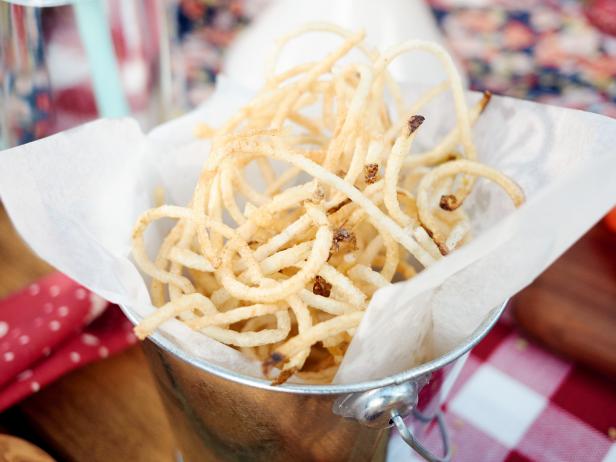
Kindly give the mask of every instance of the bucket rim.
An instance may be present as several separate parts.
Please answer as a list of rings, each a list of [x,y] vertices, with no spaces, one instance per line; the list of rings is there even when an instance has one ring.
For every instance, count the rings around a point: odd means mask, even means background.
[[[287,383],[280,385],[272,385],[271,381],[242,374],[222,366],[216,365],[191,355],[175,344],[161,333],[157,331],[149,335],[147,339],[163,350],[196,368],[233,382],[265,390],[284,393],[318,395],[335,395],[360,392],[402,383],[415,379],[440,369],[456,360],[476,346],[487,334],[496,323],[508,305],[510,299],[506,299],[503,303],[492,309],[466,342],[459,345],[445,354],[432,360],[409,369],[383,378],[348,384],[334,384],[316,385]],[[123,312],[134,325],[138,320],[133,312],[124,306],[120,305]]]

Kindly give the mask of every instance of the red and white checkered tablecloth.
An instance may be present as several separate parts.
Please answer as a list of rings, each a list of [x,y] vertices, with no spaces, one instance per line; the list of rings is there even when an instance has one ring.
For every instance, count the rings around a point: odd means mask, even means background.
[[[534,461],[557,462],[616,462],[616,384],[608,379],[556,356],[525,338],[506,318],[498,323],[488,335],[471,353],[447,399],[444,408],[452,444],[453,462],[521,462]],[[420,460],[394,431],[389,445],[388,462],[396,462]],[[441,454],[440,437],[436,425],[427,432],[425,444],[437,454]]]

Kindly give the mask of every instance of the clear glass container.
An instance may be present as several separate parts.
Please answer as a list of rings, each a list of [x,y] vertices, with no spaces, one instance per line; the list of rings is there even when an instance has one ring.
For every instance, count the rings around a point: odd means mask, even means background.
[[[175,79],[175,86],[171,77],[171,49],[174,43],[173,3],[162,0],[79,0],[72,2],[53,0],[21,0],[0,3],[0,147],[7,147],[31,141],[99,117],[118,117],[131,115],[137,118],[145,129],[176,115],[184,105],[181,97],[183,85]]]

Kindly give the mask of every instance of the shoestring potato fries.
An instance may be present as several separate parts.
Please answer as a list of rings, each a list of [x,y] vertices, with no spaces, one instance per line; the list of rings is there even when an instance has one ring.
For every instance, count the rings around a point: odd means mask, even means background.
[[[272,368],[281,370],[273,382],[279,384],[294,375],[309,383],[330,383],[374,292],[396,280],[408,279],[469,240],[470,223],[461,206],[479,176],[499,184],[517,207],[525,200],[520,187],[501,173],[477,161],[471,129],[490,99],[488,92],[473,106],[467,107],[462,84],[450,57],[437,44],[412,40],[379,54],[364,43],[364,35],[326,24],[312,24],[280,39],[269,66],[268,80],[253,100],[217,130],[201,124],[197,136],[211,139],[211,148],[190,202],[186,207],[161,205],[140,215],[132,234],[134,260],[151,279],[151,297],[157,310],[137,325],[135,331],[142,340],[168,319],[177,318],[189,326],[262,362],[265,375],[274,376]],[[406,109],[397,86],[386,69],[399,54],[428,51],[441,61],[446,79],[428,91]],[[319,62],[309,62],[276,74],[276,57],[289,41],[302,34],[316,31],[338,34],[342,43]],[[419,113],[432,99],[450,90],[456,117],[456,126],[428,152],[411,153],[413,142],[425,119]],[[165,237],[154,261],[145,253],[144,232],[151,223],[164,217],[176,223]],[[246,177],[247,166],[256,163],[267,187],[258,192]],[[339,62],[355,48],[366,56],[351,64]],[[278,176],[272,164],[287,165]],[[386,94],[394,103],[386,105]]]

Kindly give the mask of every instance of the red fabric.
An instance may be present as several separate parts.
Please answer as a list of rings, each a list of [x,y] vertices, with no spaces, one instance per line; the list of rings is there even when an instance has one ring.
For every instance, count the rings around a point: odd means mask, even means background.
[[[616,208],[615,208],[605,217],[604,221],[606,225],[611,231],[616,233]]]
[[[599,29],[607,34],[616,35],[616,0],[591,0],[587,2],[586,14],[591,23],[595,25]]]
[[[472,352],[446,400],[445,415],[451,439],[454,462],[616,462],[616,384],[607,378],[554,355],[526,338],[504,317]],[[397,433],[393,431],[387,462],[424,461],[406,447]],[[440,439],[437,427],[433,426],[425,434],[425,444],[437,454],[441,452]]]
[[[0,412],[70,371],[93,361],[116,353],[136,342],[131,325],[117,306],[110,304],[62,274],[54,273],[0,302]]]

